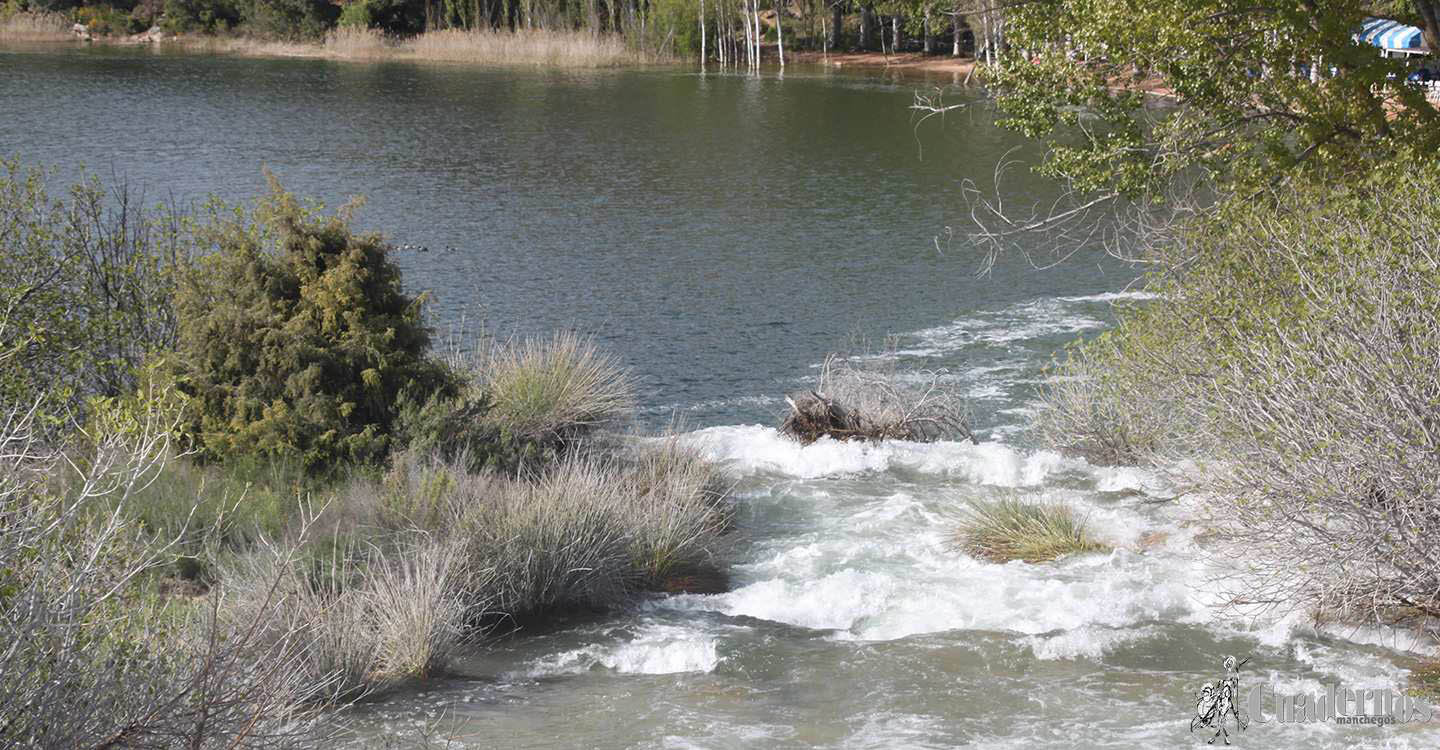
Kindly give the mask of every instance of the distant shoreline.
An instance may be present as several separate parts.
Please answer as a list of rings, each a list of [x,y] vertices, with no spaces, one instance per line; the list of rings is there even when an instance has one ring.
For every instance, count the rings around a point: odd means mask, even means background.
[[[787,62],[802,64],[813,64],[839,68],[856,67],[906,71],[917,71],[954,74],[962,78],[971,74],[977,62],[971,57],[907,52],[886,54],[872,51],[821,52],[810,50],[786,51]]]
[[[272,58],[298,58],[369,62],[388,61],[447,62],[516,67],[589,68],[635,67],[674,64],[681,61],[656,56],[627,48],[620,37],[596,37],[580,32],[525,31],[513,32],[478,32],[451,30],[430,32],[406,39],[392,39],[375,30],[342,28],[333,31],[324,39],[311,42],[289,42],[242,36],[216,36],[197,34],[171,35],[146,33],[126,36],[99,36],[83,39],[70,32],[0,34],[0,49],[76,46],[141,47],[197,53]]]
[[[85,46],[129,47],[251,57],[319,59],[367,61],[452,62],[513,67],[604,68],[699,65],[697,60],[652,57],[624,47],[621,41],[564,32],[493,33],[452,31],[432,32],[405,40],[385,39],[375,31],[341,30],[318,42],[289,42],[241,36],[216,36],[197,34],[167,35],[156,38],[147,33],[125,36],[98,36],[82,40],[69,31],[0,36],[0,49]],[[862,51],[824,52],[812,50],[785,50],[787,64],[832,68],[951,75],[959,82],[971,76],[976,65],[974,58],[907,52],[890,54]],[[763,48],[766,69],[779,65],[778,52],[773,44]]]

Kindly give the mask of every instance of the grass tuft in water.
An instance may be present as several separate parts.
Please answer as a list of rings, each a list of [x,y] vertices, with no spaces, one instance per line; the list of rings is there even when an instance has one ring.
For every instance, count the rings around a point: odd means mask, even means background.
[[[1029,502],[1015,497],[991,501],[973,501],[956,535],[961,550],[975,557],[993,562],[1020,560],[1033,563],[1054,560],[1065,555],[1109,551],[1108,546],[1088,536],[1085,519],[1077,518],[1069,506],[1057,503]]]

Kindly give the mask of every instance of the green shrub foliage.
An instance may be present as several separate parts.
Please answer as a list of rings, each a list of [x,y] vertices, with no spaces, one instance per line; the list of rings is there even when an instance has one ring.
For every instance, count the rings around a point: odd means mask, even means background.
[[[248,454],[298,458],[308,468],[327,466],[339,461],[372,462],[385,452],[400,395],[408,389],[423,393],[451,388],[443,368],[426,357],[431,333],[422,320],[422,299],[404,293],[399,269],[387,255],[387,246],[377,234],[358,235],[351,230],[347,208],[327,219],[304,207],[272,179],[270,195],[260,202],[252,222],[239,215],[220,217],[203,234],[212,251],[182,280],[177,294],[180,328],[177,359],[181,386],[193,399],[191,427],[207,454],[218,458]]]
[[[46,188],[47,172],[23,167],[17,159],[0,159],[0,403],[38,407],[40,427],[49,432],[55,425],[83,415],[86,400],[94,396],[115,397],[135,388],[138,367],[155,352],[165,350],[173,343],[176,323],[170,304],[174,269],[184,264],[184,252],[176,243],[175,215],[165,212],[146,213],[122,184],[107,192],[93,177],[81,180],[59,196]]]

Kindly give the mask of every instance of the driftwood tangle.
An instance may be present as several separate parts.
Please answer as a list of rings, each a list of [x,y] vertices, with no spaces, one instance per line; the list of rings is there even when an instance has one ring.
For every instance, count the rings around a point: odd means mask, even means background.
[[[819,388],[786,395],[790,410],[779,428],[782,433],[806,445],[826,436],[836,440],[907,440],[921,442],[962,438],[978,444],[968,424],[965,401],[939,386],[938,375],[931,372],[919,386],[902,384],[894,374],[863,369],[832,355],[822,370]]]

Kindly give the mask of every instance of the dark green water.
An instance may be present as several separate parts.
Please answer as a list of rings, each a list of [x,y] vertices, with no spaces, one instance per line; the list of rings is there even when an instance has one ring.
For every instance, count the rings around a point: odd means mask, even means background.
[[[1295,623],[1215,622],[1187,507],[1150,503],[1168,492],[1144,472],[1098,468],[1027,447],[1020,433],[1047,361],[1066,340],[1103,328],[1134,271],[1087,256],[1042,273],[1017,256],[1003,258],[989,278],[973,278],[980,257],[960,239],[937,252],[935,236],[968,226],[961,182],[986,182],[1002,155],[1034,160],[1037,148],[993,127],[984,101],[918,126],[907,107],[930,82],[831,75],[811,70],[751,77],[682,71],[528,72],[437,66],[158,55],[143,50],[0,50],[0,150],[75,176],[82,167],[144,190],[149,200],[198,201],[211,192],[235,201],[259,194],[267,167],[291,190],[336,204],[357,193],[369,198],[359,222],[426,251],[402,254],[410,285],[435,292],[438,324],[481,321],[495,335],[573,328],[593,334],[643,377],[642,417],[653,426],[683,415],[693,440],[740,475],[742,541],[731,559],[734,592],[651,601],[609,616],[508,638],[464,661],[457,676],[352,712],[359,743],[412,738],[427,724],[467,746],[515,748],[647,748],[1164,747],[1201,742],[1187,730],[1199,683],[1218,678],[1223,654],[1254,655],[1246,685],[1273,684],[1279,692],[1316,692],[1326,686],[1396,688],[1411,657],[1385,646],[1387,633],[1316,634]],[[772,430],[782,394],[811,381],[825,354],[855,338],[897,337],[891,361],[916,377],[932,369],[970,396],[984,445],[791,445]],[[948,542],[964,500],[1010,493],[1064,500],[1079,508],[1116,552],[1044,565],[980,563]],[[1281,725],[1255,722],[1237,743],[1257,747],[1435,746],[1429,726]],[[1045,201],[1051,188],[1018,170],[1007,185],[1014,202]]]

